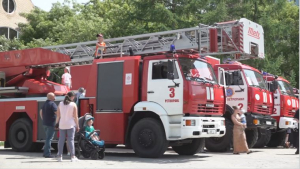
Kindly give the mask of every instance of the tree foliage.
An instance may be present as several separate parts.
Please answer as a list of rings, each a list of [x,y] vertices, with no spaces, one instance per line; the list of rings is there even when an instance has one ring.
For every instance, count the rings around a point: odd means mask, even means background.
[[[197,26],[199,23],[210,24],[222,21],[233,20],[245,17],[262,25],[264,29],[265,47],[266,60],[250,60],[242,62],[257,68],[277,75],[281,75],[288,79],[294,85],[298,85],[299,77],[299,53],[298,49],[299,45],[299,8],[295,5],[285,0],[197,0],[91,0],[86,4],[79,4],[71,0],[67,0],[63,3],[55,3],[49,12],[36,8],[30,13],[22,15],[30,22],[26,24],[18,24],[22,33],[19,40],[12,40],[7,44],[0,46],[0,50],[11,50],[15,48],[19,49],[31,47],[45,46],[53,44],[60,44],[95,40],[96,33],[103,33],[106,38],[111,38],[125,36]],[[1,38],[0,43],[5,40]]]

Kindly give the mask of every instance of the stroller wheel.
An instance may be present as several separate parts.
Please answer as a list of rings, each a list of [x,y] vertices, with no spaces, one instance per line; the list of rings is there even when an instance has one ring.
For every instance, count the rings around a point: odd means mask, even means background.
[[[99,154],[98,158],[100,159],[103,159],[105,156],[105,152],[103,151],[99,151],[98,156]]]
[[[90,153],[83,151],[82,154],[83,157],[86,158],[90,158]]]
[[[98,159],[98,152],[95,148],[93,151],[92,149],[91,155],[91,159],[96,160]]]
[[[81,148],[77,147],[75,149],[75,156],[78,158],[80,158],[81,154],[80,149]]]

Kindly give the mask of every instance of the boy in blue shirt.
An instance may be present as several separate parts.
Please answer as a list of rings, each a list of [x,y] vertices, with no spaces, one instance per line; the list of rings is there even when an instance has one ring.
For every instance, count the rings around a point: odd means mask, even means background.
[[[99,147],[103,147],[104,145],[104,141],[99,138],[97,133],[94,132],[94,130],[95,130],[93,126],[92,126],[94,118],[89,118],[91,119],[88,119],[86,124],[87,124],[85,128],[86,134],[86,138],[90,139],[93,144],[99,146]],[[93,131],[94,133],[90,135],[90,133],[92,133]]]

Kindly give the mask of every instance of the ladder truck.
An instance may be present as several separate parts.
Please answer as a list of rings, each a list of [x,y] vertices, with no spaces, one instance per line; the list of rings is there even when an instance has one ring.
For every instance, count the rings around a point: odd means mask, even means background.
[[[69,62],[71,61],[69,56],[48,50],[39,48],[41,49],[34,49],[18,50],[6,52],[0,52],[0,107],[1,111],[0,116],[0,140],[5,142],[5,147],[11,147],[16,151],[26,151],[41,150],[45,136],[41,120],[38,113],[42,106],[46,100],[46,94],[52,92],[59,96],[65,95],[70,90],[64,86],[47,80],[49,73],[48,68],[31,68],[32,65],[47,64],[62,62]],[[57,97],[57,101],[64,100],[60,97]]]
[[[29,69],[48,69],[54,67],[60,67],[71,66],[73,87],[85,87],[87,91],[84,98],[80,98],[79,105],[79,116],[90,113],[95,117],[94,127],[101,130],[101,138],[109,144],[123,144],[130,145],[139,157],[158,157],[165,153],[168,146],[172,146],[173,150],[181,155],[192,155],[199,152],[204,146],[204,138],[224,136],[226,132],[223,114],[225,109],[225,94],[224,85],[219,84],[211,65],[212,59],[203,55],[220,55],[229,54],[236,55],[242,59],[259,56],[238,46],[245,41],[238,36],[239,25],[250,20],[242,19],[227,27],[236,28],[235,32],[228,31],[222,26],[209,26],[201,24],[197,27],[110,39],[105,40],[106,46],[106,53],[102,53],[100,59],[94,59],[95,47],[95,41],[46,47],[44,49],[64,55],[68,55],[71,61],[53,63],[35,64],[25,67]],[[37,133],[42,132],[36,122],[32,124],[37,130],[25,130],[32,135],[27,135],[29,144],[45,140],[42,136],[36,139]],[[6,131],[2,134],[10,136],[9,129],[13,126],[7,125]],[[1,140],[6,142],[7,147],[11,141],[3,136]],[[41,121],[36,113],[31,120]],[[22,149],[13,148],[19,151],[25,151]],[[19,134],[13,132],[13,137]],[[225,73],[220,70],[219,74]],[[234,41],[232,37],[237,37]],[[251,45],[251,41],[246,43]],[[259,46],[254,44],[255,48]]]
[[[278,126],[276,129],[264,131],[265,134],[261,136],[260,141],[261,144],[256,147],[263,147],[266,145],[270,147],[284,146],[286,135],[286,129],[294,129],[298,128],[298,123],[293,118],[296,112],[299,108],[299,101],[294,92],[293,88],[287,80],[282,77],[278,76],[265,72],[263,72],[264,78],[268,85],[268,89],[271,91],[272,84],[275,80],[278,85],[275,90],[272,94],[273,97],[274,107],[272,110],[272,117],[276,119]]]
[[[211,137],[206,140],[206,147],[208,150],[217,152],[228,151],[232,146],[232,132],[233,124],[231,120],[231,116],[233,112],[232,106],[236,106],[240,109],[246,111],[245,115],[247,119],[247,128],[245,131],[249,148],[253,147],[256,143],[261,132],[261,130],[277,128],[277,123],[275,119],[271,117],[273,104],[272,93],[268,89],[261,72],[250,66],[242,64],[237,60],[244,60],[248,58],[241,58],[238,56],[233,59],[224,60],[223,64],[217,64],[213,67],[216,73],[220,68],[225,71],[225,80],[221,81],[221,85],[226,83],[226,107],[224,116],[226,121],[226,133],[224,137],[218,138]],[[240,43],[240,47],[247,46],[250,51],[257,54],[259,58],[264,58],[263,38],[263,28],[258,24],[251,22],[244,22],[244,24],[240,25],[239,34],[246,41],[250,41],[250,43]],[[231,22],[219,23],[225,25],[232,24]],[[231,32],[235,32],[234,28]],[[247,33],[243,31],[247,29]],[[272,84],[273,89],[275,84]]]

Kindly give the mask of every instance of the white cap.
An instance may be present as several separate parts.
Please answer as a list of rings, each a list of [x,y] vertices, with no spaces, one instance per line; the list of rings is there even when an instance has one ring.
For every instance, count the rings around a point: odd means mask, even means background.
[[[244,109],[239,110],[243,113],[246,113],[246,110]]]

